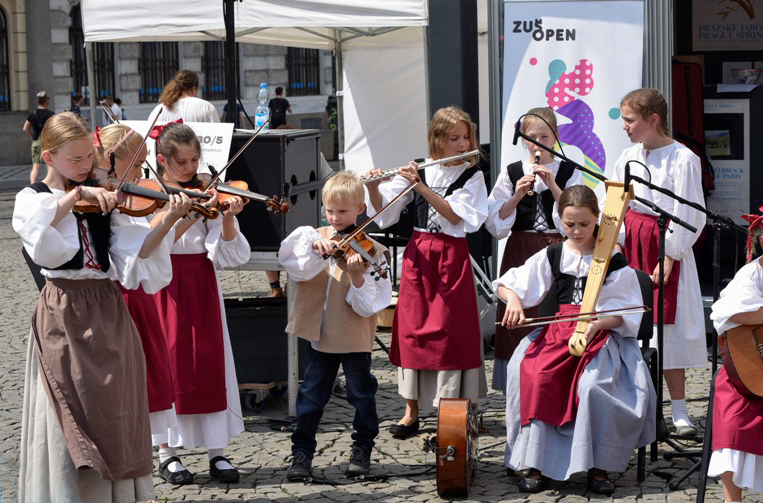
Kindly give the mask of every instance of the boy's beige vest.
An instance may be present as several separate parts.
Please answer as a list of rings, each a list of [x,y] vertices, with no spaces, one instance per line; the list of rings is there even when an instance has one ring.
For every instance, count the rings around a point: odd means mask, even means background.
[[[314,349],[322,352],[331,353],[371,352],[374,344],[378,316],[360,317],[345,300],[351,284],[351,279],[344,260],[339,260],[330,276],[330,261],[326,260],[326,268],[312,279],[298,283],[293,305],[289,313],[289,320],[286,328],[287,332],[312,342]],[[329,240],[334,231],[332,227],[317,228],[318,235]],[[372,239],[378,256],[383,252],[389,263],[389,256],[387,248]],[[324,302],[326,307],[324,318],[323,314]],[[320,329],[323,317],[323,330]]]

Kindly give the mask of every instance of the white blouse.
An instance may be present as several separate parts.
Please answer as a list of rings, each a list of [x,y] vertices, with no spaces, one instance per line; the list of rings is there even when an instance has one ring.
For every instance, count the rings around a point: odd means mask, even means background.
[[[247,263],[251,255],[251,249],[247,240],[240,231],[238,221],[234,219],[236,234],[232,240],[226,241],[222,238],[223,216],[219,215],[217,219],[199,219],[175,242],[171,250],[171,254],[191,254],[206,253],[217,269],[237,267]]]
[[[488,215],[484,225],[492,235],[499,239],[507,237],[516,220],[516,210],[503,220],[499,215],[502,206],[514,195],[514,187],[506,169],[502,169],[488,198]],[[558,215],[558,205],[554,202],[552,216],[555,229],[550,228],[543,232],[554,233],[558,232],[564,235],[561,219]],[[564,186],[559,188],[564,189],[571,186],[584,184],[583,173],[576,169]],[[535,183],[532,190],[538,194],[548,188],[540,176],[536,176]],[[561,160],[556,159],[549,164],[545,165],[551,172],[554,178],[557,176]],[[523,161],[522,166],[524,175],[533,174],[534,163]]]
[[[156,106],[149,116],[149,120],[153,120],[156,114],[160,114],[157,123],[162,122],[173,121],[182,118],[184,122],[220,122],[219,116],[214,106],[207,101],[196,97],[186,97],[178,100],[170,110],[162,104]]]
[[[144,260],[138,256],[145,239],[152,229],[147,219],[131,217],[114,211],[110,219],[111,233],[109,247],[111,266],[108,272],[87,267],[79,269],[53,270],[72,259],[80,249],[78,229],[79,224],[73,213],[66,214],[56,226],[51,226],[57,210],[57,201],[67,192],[52,188],[52,193],[42,192],[38,193],[29,187],[17,193],[12,221],[13,228],[19,234],[25,249],[35,263],[41,267],[41,273],[48,278],[77,279],[105,279],[118,280],[126,289],[134,289],[141,285],[147,293],[154,293],[171,282],[172,272],[169,251],[175,232],[170,232],[156,249]],[[87,229],[87,238],[92,243],[92,237]]]
[[[311,247],[316,240],[322,239],[321,235],[313,227],[303,226],[294,230],[281,244],[279,252],[279,260],[291,278],[298,282],[311,280],[326,268],[326,261]],[[387,307],[391,302],[392,287],[389,277],[380,279],[376,282],[376,277],[372,276],[373,268],[368,267],[364,273],[364,281],[361,287],[357,288],[351,283],[345,300],[358,315],[365,318],[374,315]],[[337,265],[337,259],[329,258],[330,272],[332,276]],[[382,256],[377,258],[380,265],[386,265],[386,259]]]
[[[453,225],[444,217],[438,213],[435,218],[443,233],[455,237],[464,237],[468,233],[476,232],[486,220],[488,212],[487,191],[483,174],[477,171],[466,183],[461,189],[456,190],[444,199],[449,203],[454,213],[462,219],[457,224]],[[469,163],[464,163],[457,166],[448,166],[444,167],[438,164],[424,168],[427,185],[435,191],[442,190],[443,193],[468,167]],[[397,201],[376,220],[379,227],[386,228],[396,223],[399,219],[401,211],[414,199],[414,191],[412,190]],[[409,185],[409,181],[397,174],[392,180],[380,184],[379,189],[382,196],[382,206],[385,205]],[[373,217],[377,212],[370,201],[367,193],[366,200],[368,216]]]
[[[638,176],[660,187],[670,190],[680,197],[704,206],[704,196],[701,181],[701,167],[699,158],[689,149],[675,140],[671,145],[648,151],[640,143],[625,150],[615,164],[611,179],[617,181],[623,181],[626,162],[633,160],[646,164],[649,168],[649,172],[642,166],[634,162],[630,163],[631,174]],[[706,218],[704,214],[640,183],[633,182],[635,195],[652,202],[661,208],[697,228],[697,232],[693,233],[681,226],[670,222],[669,229],[673,231],[666,234],[665,253],[672,258],[680,261],[697,240],[705,224]],[[630,208],[649,215],[656,215],[652,210],[634,200],[630,202]],[[603,209],[603,183],[598,191],[600,198],[600,205]],[[625,229],[622,225],[619,242],[623,244]]]
[[[740,269],[732,280],[720,294],[719,298],[713,305],[710,317],[718,334],[722,334],[728,330],[741,325],[730,321],[730,318],[737,314],[743,313],[756,312],[763,306],[763,263],[757,258]]]
[[[521,301],[522,307],[527,308],[539,305],[554,282],[552,266],[547,257],[547,249],[543,249],[532,256],[521,266],[510,270],[493,282],[493,289],[497,295],[500,284],[515,292]],[[636,273],[632,268],[627,266],[609,274],[606,278],[595,307],[595,311],[628,308],[644,305]],[[562,248],[560,271],[578,278],[586,277],[589,271],[592,255],[580,255],[570,249],[566,241]],[[642,313],[622,315],[623,325],[612,330],[622,336],[636,337],[641,321]]]

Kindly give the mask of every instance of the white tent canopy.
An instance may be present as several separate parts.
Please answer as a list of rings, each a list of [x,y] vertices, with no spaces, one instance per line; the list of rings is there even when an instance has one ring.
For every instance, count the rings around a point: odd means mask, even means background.
[[[363,0],[246,0],[234,3],[236,40],[240,42],[334,50],[340,47],[342,123],[345,152],[340,152],[347,168],[361,173],[375,166],[383,169],[402,164],[426,153],[427,107],[424,32],[428,20],[426,0],[386,0],[382,2]],[[109,41],[191,41],[224,39],[223,0],[184,0],[180,9],[176,0],[82,0],[83,29],[86,42]]]

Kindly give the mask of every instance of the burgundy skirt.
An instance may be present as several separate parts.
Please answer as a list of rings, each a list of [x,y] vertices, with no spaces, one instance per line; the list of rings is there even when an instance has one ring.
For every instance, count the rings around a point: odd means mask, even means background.
[[[217,282],[214,266],[205,253],[197,254],[171,254],[173,278],[169,285],[153,296],[166,338],[174,395],[175,410],[179,414],[196,414],[218,412],[226,409],[227,405],[224,366],[224,352],[222,322]]]
[[[629,209],[626,213],[624,223],[626,232],[624,254],[632,268],[642,270],[651,276],[658,263],[659,241],[659,231],[657,221],[657,217],[645,214]],[[663,315],[663,324],[675,324],[678,288],[680,272],[680,261],[675,261],[670,275],[664,288]],[[658,287],[654,284],[653,295],[655,309],[653,309],[654,323],[657,323]]]
[[[172,409],[174,395],[166,340],[154,298],[143,290],[142,285],[135,290],[127,290],[117,283],[125,303],[135,324],[140,337],[146,362],[146,375],[149,413]]]
[[[588,343],[585,351],[581,357],[571,355],[568,348],[568,342],[578,322],[574,321],[547,325],[528,347],[520,366],[520,409],[522,426],[529,424],[533,418],[554,426],[560,426],[575,419],[579,400],[577,388],[580,377],[588,363],[594,358],[609,336],[609,330],[599,331]],[[562,304],[557,314],[576,314],[580,312],[580,305]]]
[[[763,398],[752,398],[742,395],[730,380],[724,367],[722,367],[716,377],[713,410],[713,421],[712,446],[713,450],[728,448],[756,455],[763,456]]]
[[[399,367],[410,369],[445,370],[463,370],[480,367],[482,363],[479,317],[474,279],[466,239],[453,237],[442,233],[422,233],[415,230],[404,253],[398,301],[394,316],[389,361]]]
[[[562,241],[563,237],[558,233],[543,233],[523,231],[512,232],[506,243],[500,269],[500,276],[510,269],[521,266],[534,254],[552,244]],[[496,325],[494,348],[496,357],[505,360],[509,360],[522,339],[534,330],[530,328],[521,328],[509,329],[501,325]],[[500,323],[503,319],[506,305],[502,300],[497,303],[496,321]],[[524,309],[526,319],[537,317],[538,307]]]

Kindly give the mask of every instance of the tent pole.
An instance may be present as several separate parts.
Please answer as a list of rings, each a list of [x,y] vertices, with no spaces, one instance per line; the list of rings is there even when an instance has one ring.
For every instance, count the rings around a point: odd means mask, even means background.
[[[227,122],[235,123],[238,114],[236,104],[236,86],[237,64],[235,34],[234,5],[235,0],[223,0],[225,32],[225,59],[226,64],[225,77],[227,101]]]
[[[344,149],[343,104],[343,83],[341,30],[334,30],[334,37],[335,43],[334,47],[335,59],[335,76],[337,103],[337,124],[338,146],[338,157],[340,171],[345,169]]]
[[[97,93],[94,68],[94,60],[92,42],[85,43],[86,60],[88,81],[89,101],[89,108],[91,116],[91,127],[94,132],[97,125],[97,104],[96,104],[98,93]]]
[[[500,10],[500,0],[488,0],[489,4],[488,11],[488,35],[489,99],[490,155],[491,187],[497,178],[500,170],[501,148],[501,124],[503,104],[501,99],[500,78],[500,25],[501,21]],[[493,249],[491,266],[494,272],[498,272],[498,253],[497,240],[492,240]]]

